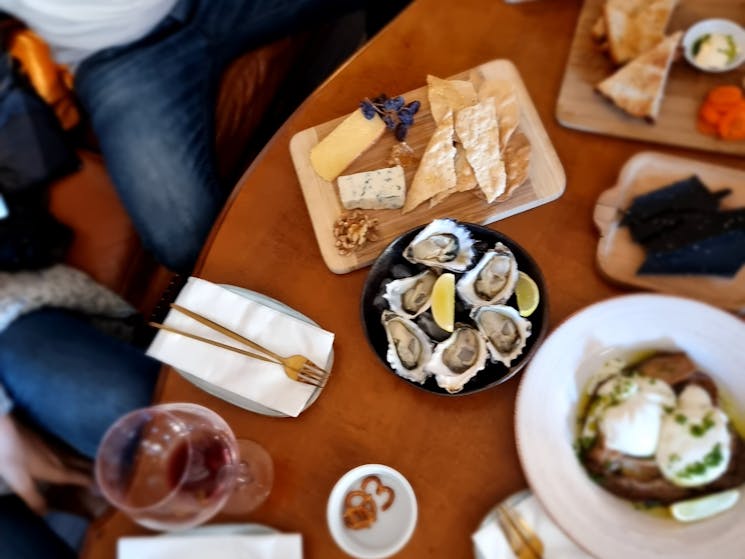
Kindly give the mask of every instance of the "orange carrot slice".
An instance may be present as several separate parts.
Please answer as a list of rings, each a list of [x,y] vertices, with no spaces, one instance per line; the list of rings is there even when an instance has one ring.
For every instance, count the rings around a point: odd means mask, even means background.
[[[697,127],[698,131],[706,135],[711,136],[718,136],[718,128],[715,123],[711,123],[701,118],[697,119]]]
[[[743,98],[742,91],[739,86],[731,85],[725,85],[716,87],[709,91],[706,100],[707,103],[712,103],[716,105],[733,105],[739,103]]]
[[[718,106],[711,103],[705,102],[701,107],[699,111],[699,119],[704,121],[712,125],[717,125],[720,120],[727,110],[721,110]]]
[[[739,105],[725,114],[720,121],[717,126],[719,134],[724,140],[741,140],[745,139],[745,106]]]

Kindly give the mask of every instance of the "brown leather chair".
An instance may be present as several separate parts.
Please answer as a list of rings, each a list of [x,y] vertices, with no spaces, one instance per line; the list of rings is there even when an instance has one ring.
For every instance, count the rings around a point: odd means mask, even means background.
[[[100,155],[92,151],[80,149],[79,154],[83,165],[79,171],[54,183],[50,188],[51,211],[57,218],[75,230],[75,238],[67,258],[68,263],[86,272],[99,282],[122,295],[148,317],[174,275],[156,264],[143,249],[133,226],[117,196]],[[236,175],[248,141],[259,125],[261,118],[290,68],[294,56],[300,49],[303,38],[288,38],[251,51],[234,61],[223,76],[216,111],[216,150],[221,177],[228,179]]]

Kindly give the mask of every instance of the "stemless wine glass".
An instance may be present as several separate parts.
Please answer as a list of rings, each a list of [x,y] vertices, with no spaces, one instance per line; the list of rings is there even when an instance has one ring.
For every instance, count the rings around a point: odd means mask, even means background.
[[[178,530],[190,528],[206,521],[221,510],[232,513],[249,512],[259,506],[268,496],[273,482],[273,464],[267,452],[257,443],[236,439],[231,429],[221,417],[207,408],[195,404],[176,403],[158,405],[133,411],[119,419],[105,434],[99,448],[95,463],[95,477],[103,495],[115,506],[143,526],[157,530]]]

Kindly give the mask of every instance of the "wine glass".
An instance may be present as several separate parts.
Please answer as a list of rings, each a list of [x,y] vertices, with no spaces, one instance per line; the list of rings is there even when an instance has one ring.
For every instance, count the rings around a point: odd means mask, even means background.
[[[267,498],[273,482],[273,465],[268,453],[259,445],[251,441],[238,441],[225,421],[213,411],[195,404],[174,403],[153,406],[136,410],[122,417],[111,426],[102,439],[95,461],[95,478],[105,498],[139,524],[155,530],[183,530],[205,522],[221,510],[232,513],[251,512]]]

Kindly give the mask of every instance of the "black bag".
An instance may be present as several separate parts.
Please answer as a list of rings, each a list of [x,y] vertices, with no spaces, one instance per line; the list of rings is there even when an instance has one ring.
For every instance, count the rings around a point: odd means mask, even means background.
[[[67,139],[52,109],[41,99],[14,66],[13,59],[7,54],[0,54],[0,193],[9,194],[32,187],[46,184],[53,180],[77,169],[80,163],[72,146],[68,144]]]
[[[72,230],[55,219],[47,209],[46,187],[51,181],[77,169],[79,160],[52,110],[37,94],[15,67],[13,59],[7,54],[0,54],[0,191],[10,215],[0,220],[0,270],[7,271],[31,270],[47,267],[62,260],[73,238]]]
[[[73,233],[70,228],[56,220],[48,211],[45,193],[40,188],[30,188],[3,197],[10,214],[0,221],[0,271],[15,271],[41,269],[62,261],[73,239]]]

